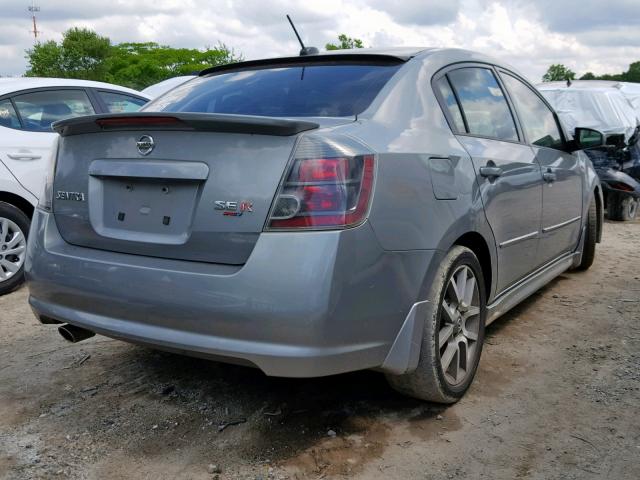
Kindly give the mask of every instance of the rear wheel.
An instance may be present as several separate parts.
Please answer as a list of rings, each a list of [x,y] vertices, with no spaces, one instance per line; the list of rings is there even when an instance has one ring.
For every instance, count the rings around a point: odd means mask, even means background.
[[[629,221],[634,220],[637,214],[638,206],[638,200],[628,195],[615,193],[609,195],[609,199],[607,208],[608,212],[608,217],[610,220],[621,221]]]
[[[400,376],[388,375],[388,380],[393,388],[406,395],[424,400],[442,403],[453,403],[462,397],[471,384],[476,372],[482,350],[486,312],[486,297],[484,281],[479,261],[473,252],[466,247],[456,246],[447,255],[440,266],[429,294],[429,303],[438,307],[431,309],[425,321],[419,364],[414,371]]]
[[[30,223],[29,219],[22,211],[10,204],[4,202],[0,202],[0,295],[9,293],[23,283],[24,279],[24,262],[26,254],[26,243]]]

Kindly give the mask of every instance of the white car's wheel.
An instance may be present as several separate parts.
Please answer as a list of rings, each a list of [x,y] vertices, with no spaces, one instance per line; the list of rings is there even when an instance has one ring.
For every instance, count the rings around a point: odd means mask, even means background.
[[[6,294],[19,286],[24,280],[24,264],[26,253],[27,238],[30,222],[27,216],[19,209],[10,204],[4,202],[0,202],[0,295]]]

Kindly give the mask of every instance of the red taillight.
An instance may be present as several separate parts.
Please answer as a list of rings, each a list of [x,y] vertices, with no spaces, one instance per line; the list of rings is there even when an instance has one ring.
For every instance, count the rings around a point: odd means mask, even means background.
[[[113,117],[103,118],[96,120],[97,124],[104,129],[112,128],[143,127],[147,126],[160,127],[165,127],[186,126],[182,121],[175,117],[167,116],[126,116],[124,117]]]
[[[374,155],[361,155],[352,157],[298,159],[292,165],[276,201],[269,224],[271,229],[348,227],[361,223],[366,216],[373,187],[374,173]]]
[[[321,159],[309,159],[302,161],[299,167],[298,180],[302,182],[331,181],[344,181],[349,172],[349,158],[325,158]]]
[[[341,210],[344,202],[344,193],[340,185],[329,185],[315,186],[305,185],[299,189],[306,211],[311,212],[332,212]]]

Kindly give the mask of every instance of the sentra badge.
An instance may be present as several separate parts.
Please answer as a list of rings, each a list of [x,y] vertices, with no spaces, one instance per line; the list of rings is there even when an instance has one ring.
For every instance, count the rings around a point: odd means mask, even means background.
[[[249,213],[253,212],[253,206],[252,202],[246,201],[224,201],[220,200],[214,202],[216,211],[222,211],[224,216],[241,216],[245,213]]]
[[[86,198],[85,193],[80,192],[60,191],[56,191],[56,200],[68,200],[72,201],[85,202]]]

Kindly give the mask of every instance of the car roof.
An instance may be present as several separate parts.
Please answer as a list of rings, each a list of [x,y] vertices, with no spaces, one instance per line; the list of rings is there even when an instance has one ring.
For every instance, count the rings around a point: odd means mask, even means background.
[[[340,55],[363,56],[374,56],[389,57],[404,61],[407,61],[414,57],[428,57],[435,54],[454,57],[456,62],[465,61],[481,61],[511,68],[504,62],[476,51],[459,48],[445,47],[408,47],[369,48],[347,49],[323,51],[303,58],[307,58]]]
[[[4,95],[29,89],[53,87],[74,87],[106,89],[119,91],[145,98],[149,98],[147,95],[135,90],[125,87],[108,83],[102,82],[75,79],[57,78],[31,77],[5,77],[0,79],[0,95]]]
[[[320,57],[328,55],[377,55],[394,57],[405,61],[417,55],[422,52],[434,50],[434,48],[420,47],[390,47],[386,48],[366,48],[346,49],[322,51],[312,56],[316,57]]]
[[[295,55],[297,56],[276,57],[257,59],[222,65],[215,66],[202,70],[199,75],[204,76],[209,74],[232,70],[239,70],[258,67],[266,67],[272,65],[290,65],[329,62],[340,62],[344,61],[367,62],[402,63],[426,51],[437,50],[421,47],[395,47],[391,48],[371,48],[345,49],[324,51],[314,54],[303,56]]]
[[[199,74],[200,76],[227,71],[266,67],[273,65],[291,65],[330,62],[348,62],[403,63],[415,58],[427,58],[433,56],[439,57],[439,61],[450,58],[452,63],[465,62],[477,62],[493,64],[517,72],[514,68],[502,61],[474,51],[456,48],[418,47],[390,47],[388,48],[363,48],[322,51],[316,54],[301,56],[276,57],[250,60],[211,67],[203,70]]]

